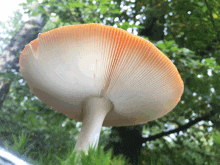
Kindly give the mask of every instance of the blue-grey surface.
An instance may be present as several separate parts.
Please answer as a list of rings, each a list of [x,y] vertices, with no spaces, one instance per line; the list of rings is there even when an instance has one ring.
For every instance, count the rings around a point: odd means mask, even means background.
[[[31,165],[31,164],[27,162],[18,155],[6,149],[2,146],[3,142],[1,140],[0,144],[1,142],[0,151],[0,165]]]

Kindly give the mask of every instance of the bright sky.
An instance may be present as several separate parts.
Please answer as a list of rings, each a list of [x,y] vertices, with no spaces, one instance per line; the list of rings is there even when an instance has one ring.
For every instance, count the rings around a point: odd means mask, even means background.
[[[4,22],[7,21],[9,16],[13,16],[13,11],[17,11],[15,10],[20,9],[22,12],[22,7],[18,5],[21,3],[25,3],[27,1],[25,0],[1,0],[0,3],[0,21]]]
[[[17,10],[18,10],[22,13],[23,13],[22,21],[23,19],[23,21],[27,21],[29,19],[27,14],[24,14],[23,12],[23,8],[20,6],[18,5],[21,3],[26,3],[26,0],[0,0],[0,21],[4,23],[5,22],[9,20],[9,17],[13,17],[14,16],[13,12]],[[5,31],[0,27],[0,35],[3,36],[4,36],[3,32]],[[0,44],[3,44],[2,40],[1,42],[0,40]]]

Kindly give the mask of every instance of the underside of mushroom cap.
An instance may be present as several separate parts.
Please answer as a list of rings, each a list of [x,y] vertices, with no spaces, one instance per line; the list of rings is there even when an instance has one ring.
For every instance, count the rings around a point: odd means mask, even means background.
[[[173,63],[158,49],[150,42],[140,37],[136,36],[121,29],[98,24],[85,24],[83,25],[77,25],[61,27],[39,35],[38,38],[27,45],[21,55],[19,63],[22,75],[27,82],[32,92],[43,102],[59,112],[64,114],[69,117],[78,121],[82,121],[82,106],[85,99],[92,96],[108,98],[112,103],[114,107],[107,115],[102,126],[124,126],[145,123],[163,116],[173,109],[177,104],[182,96],[184,85],[177,69]]]

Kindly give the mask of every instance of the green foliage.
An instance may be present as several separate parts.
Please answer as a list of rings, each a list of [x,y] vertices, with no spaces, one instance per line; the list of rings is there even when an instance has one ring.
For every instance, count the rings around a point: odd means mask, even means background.
[[[81,165],[98,165],[96,164],[103,165],[124,165],[129,163],[124,159],[122,155],[112,158],[112,151],[110,150],[106,152],[105,153],[103,148],[99,146],[97,149],[89,147],[88,154],[88,155],[83,152],[84,151],[78,152],[74,150],[73,151],[66,161],[61,160],[63,159],[56,158],[60,161],[61,165],[67,165],[71,164],[76,165],[74,164]]]
[[[170,12],[167,16],[168,38],[175,38],[176,42],[182,47],[186,47],[198,53],[203,49],[204,49],[209,45],[213,45],[213,41],[217,39],[219,47],[220,35],[219,29],[220,25],[220,13],[218,12],[220,8],[219,1],[215,0],[203,1],[202,2],[198,0],[194,0],[192,1],[173,1],[169,3],[170,8],[169,12]],[[218,56],[212,51],[205,53],[207,58],[209,53],[214,53],[213,56]]]
[[[23,154],[25,155],[29,152],[30,148],[30,146],[28,149],[27,144],[29,140],[29,137],[26,133],[25,135],[23,131],[22,133],[20,133],[18,137],[14,135],[12,135],[14,143],[12,147],[11,148],[15,151],[19,151],[19,153],[23,155]],[[9,149],[10,147],[8,143],[7,144],[7,140],[5,143],[6,147],[7,148]]]

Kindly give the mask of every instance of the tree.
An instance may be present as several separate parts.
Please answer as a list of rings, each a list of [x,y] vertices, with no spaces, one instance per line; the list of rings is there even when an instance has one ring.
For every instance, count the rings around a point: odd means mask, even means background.
[[[17,72],[19,71],[18,60],[19,62],[19,56],[26,44],[27,44],[34,39],[35,39],[41,30],[41,28],[45,25],[45,21],[40,14],[37,17],[33,18],[25,23],[23,25],[17,33],[11,39],[9,44],[4,50],[1,56],[1,58],[0,69],[1,73],[8,73],[8,77],[10,73],[9,71],[14,70]],[[10,85],[10,79],[6,81],[2,81],[0,91],[1,105],[4,100],[9,89]]]

